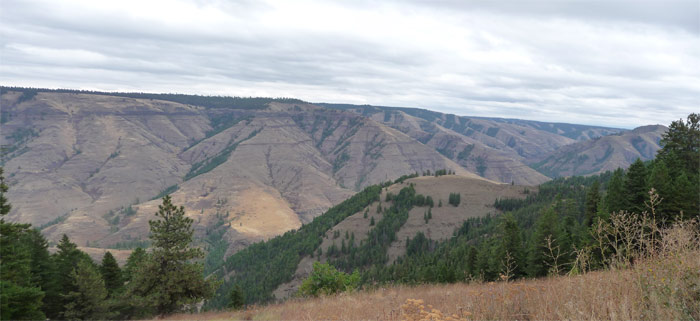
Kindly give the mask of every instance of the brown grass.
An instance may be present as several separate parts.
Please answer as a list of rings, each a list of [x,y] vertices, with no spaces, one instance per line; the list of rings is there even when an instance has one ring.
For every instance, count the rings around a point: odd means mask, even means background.
[[[368,291],[308,299],[294,299],[281,303],[238,311],[172,315],[166,318],[173,320],[227,320],[236,319],[259,320],[364,320],[371,319],[394,320],[564,320],[700,320],[700,224],[695,220],[675,223],[671,228],[658,229],[655,222],[652,197],[651,216],[644,213],[641,220],[631,220],[630,215],[622,212],[613,214],[607,229],[622,237],[615,243],[626,247],[610,263],[607,270],[578,275],[560,276],[529,280],[461,284],[409,286],[400,285]],[[579,271],[587,271],[581,262]]]
[[[688,319],[691,315],[678,308],[683,298],[690,299],[687,308],[694,309],[696,319],[700,310],[700,298],[692,299],[692,293],[681,294],[668,292],[671,287],[686,288],[692,291],[692,284],[700,285],[697,273],[700,269],[700,251],[696,250],[680,254],[672,260],[651,261],[636,265],[634,269],[601,271],[570,277],[564,276],[516,282],[483,283],[389,287],[367,292],[362,292],[310,299],[298,299],[262,307],[253,307],[243,311],[172,315],[166,319],[179,320],[358,320],[376,319],[389,320],[446,320],[450,318],[472,320],[494,319],[505,320],[558,320],[567,319],[582,320],[635,320],[650,319],[655,320]],[[682,281],[693,277],[691,271],[695,271],[695,280]],[[696,295],[700,294],[700,289],[695,287]]]

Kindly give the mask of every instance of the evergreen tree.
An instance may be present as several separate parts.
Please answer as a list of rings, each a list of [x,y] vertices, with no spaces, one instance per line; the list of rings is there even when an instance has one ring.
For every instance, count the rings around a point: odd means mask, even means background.
[[[101,263],[100,270],[103,279],[107,290],[109,295],[111,296],[119,289],[123,286],[122,272],[118,265],[117,261],[111,253],[112,252],[107,251],[104,255]]]
[[[688,116],[686,123],[681,119],[671,123],[667,132],[663,134],[660,142],[662,149],[657,152],[657,158],[665,160],[668,166],[671,162],[678,161],[683,171],[695,175],[700,173],[700,135],[700,114],[694,113]],[[672,173],[672,176],[676,176],[681,173]]]
[[[177,207],[172,204],[170,196],[165,196],[156,215],[160,220],[149,220],[153,250],[140,273],[134,278],[131,293],[135,296],[141,297],[148,306],[153,307],[158,314],[162,315],[178,311],[186,304],[193,303],[212,296],[216,283],[211,280],[205,280],[203,274],[203,266],[199,263],[189,263],[194,259],[200,259],[204,256],[201,249],[190,247],[193,239],[192,219],[185,216],[184,207]]]
[[[584,225],[587,227],[591,227],[597,214],[599,202],[600,202],[599,185],[600,185],[598,180],[595,180],[589,189],[586,195],[585,209],[584,216]]]
[[[11,205],[8,200],[6,196],[6,194],[8,191],[8,186],[5,182],[4,173],[4,168],[0,166],[0,217],[5,215],[9,213],[11,209]]]
[[[638,158],[629,168],[625,180],[625,192],[627,196],[627,210],[633,213],[640,214],[647,209],[643,203],[648,199],[647,176],[647,171],[643,162]]]
[[[661,198],[661,202],[655,209],[657,220],[670,222],[672,218],[670,214],[667,210],[667,204],[673,199],[672,187],[672,183],[666,163],[662,158],[654,161],[648,180],[649,189],[654,188],[656,192]]]
[[[140,247],[134,249],[128,258],[124,266],[123,275],[124,281],[128,282],[132,280],[140,267],[142,267],[146,260],[148,255],[144,249]]]
[[[111,313],[107,298],[108,293],[105,287],[105,283],[96,267],[85,260],[81,260],[77,265],[76,269],[71,272],[71,276],[74,290],[69,292],[66,296],[66,303],[65,310],[62,314],[63,319],[77,320],[102,320],[110,318],[114,313]]]
[[[39,287],[45,294],[43,302],[47,302],[49,297],[52,297],[48,294],[55,294],[60,292],[55,281],[55,268],[52,263],[48,248],[48,242],[38,229],[29,229],[24,237],[24,242],[29,248],[31,264],[30,269],[32,278],[31,279],[32,286]],[[42,306],[42,311],[45,309]]]
[[[608,184],[607,193],[605,197],[605,202],[606,208],[608,213],[613,212],[617,212],[628,208],[627,203],[627,199],[626,194],[624,188],[625,185],[624,180],[624,174],[623,169],[619,168],[614,171],[612,176]]]
[[[245,304],[245,296],[243,291],[239,284],[235,284],[232,289],[229,295],[229,303],[228,307],[233,309],[236,310],[243,308]]]
[[[510,274],[509,277],[519,277],[523,275],[524,267],[525,267],[524,256],[520,234],[520,230],[515,219],[511,213],[508,213],[503,216],[503,220],[501,224],[502,235],[498,251],[498,255],[501,259],[500,269],[503,274],[507,268]]]
[[[375,225],[375,222],[374,217],[371,217],[370,224],[368,225],[373,226]]]
[[[0,169],[0,299],[0,319],[41,319],[46,318],[41,310],[44,293],[35,283],[32,276],[32,250],[27,242],[27,237],[30,232],[28,224],[20,224],[5,222],[4,215],[9,213],[11,206],[6,196],[9,187],[5,184],[2,166]]]
[[[79,262],[84,261],[92,264],[91,258],[85,253],[79,250],[76,244],[71,242],[67,235],[64,234],[57,245],[58,251],[53,255],[51,259],[55,269],[54,281],[56,285],[55,289],[47,292],[45,302],[46,306],[45,309],[47,318],[56,319],[61,317],[67,303],[69,303],[63,294],[71,292],[77,292],[78,290],[75,286],[72,272],[76,269]]]
[[[467,253],[466,266],[466,270],[469,275],[473,277],[477,276],[476,275],[477,259],[478,252],[477,254],[477,248],[473,246],[470,246]]]
[[[500,257],[498,262],[493,263],[493,258],[496,258],[496,255],[493,255],[491,245],[489,242],[481,242],[478,247],[476,261],[475,276],[483,278],[484,281],[490,281],[495,280],[499,271]]]
[[[688,219],[694,217],[698,217],[698,198],[699,196],[696,191],[698,183],[692,184],[685,173],[681,173],[676,179],[674,183],[671,201],[669,205],[671,212],[674,218]]]
[[[528,274],[532,277],[538,277],[547,275],[554,263],[550,255],[548,244],[546,240],[550,238],[552,242],[552,249],[555,250],[558,245],[558,240],[559,234],[557,230],[557,216],[552,208],[546,208],[537,220],[535,230],[530,241],[528,257]]]

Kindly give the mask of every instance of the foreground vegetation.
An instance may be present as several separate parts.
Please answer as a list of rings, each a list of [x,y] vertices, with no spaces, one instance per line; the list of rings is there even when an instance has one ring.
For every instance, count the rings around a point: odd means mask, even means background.
[[[613,264],[609,269],[581,274],[512,281],[484,282],[480,281],[437,285],[398,285],[374,288],[368,291],[344,293],[337,295],[305,299],[293,299],[283,303],[264,306],[250,306],[244,310],[195,314],[170,315],[169,320],[228,320],[232,319],[273,320],[285,319],[300,320],[347,320],[370,319],[401,320],[484,320],[488,319],[505,320],[566,320],[697,320],[700,316],[700,242],[697,221],[687,221],[659,231],[655,250],[634,252],[638,262],[628,269]],[[642,238],[635,241],[649,242],[649,238]]]
[[[32,229],[31,225],[6,222],[4,218],[0,219],[0,320],[38,320],[45,319],[96,320],[140,318],[177,312],[202,300],[211,297],[218,283],[212,279],[204,279],[202,264],[192,262],[204,256],[201,249],[190,247],[193,238],[192,219],[184,217],[184,208],[173,205],[167,195],[155,216],[160,219],[149,222],[153,246],[148,253],[140,248],[133,251],[122,271],[110,252],[106,252],[100,265],[95,262],[65,235],[57,246],[58,251],[50,256],[47,241],[37,229]],[[7,189],[0,166],[0,216],[6,215],[11,207],[5,196]]]

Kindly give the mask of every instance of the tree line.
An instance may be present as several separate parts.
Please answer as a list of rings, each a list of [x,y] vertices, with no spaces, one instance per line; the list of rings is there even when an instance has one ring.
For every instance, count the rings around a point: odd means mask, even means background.
[[[184,208],[173,205],[169,196],[164,197],[156,216],[160,219],[149,221],[152,245],[148,250],[137,248],[129,256],[125,265],[121,269],[112,254],[107,250],[99,264],[94,261],[64,234],[57,246],[57,252],[49,254],[48,242],[38,229],[32,228],[30,224],[11,223],[3,218],[12,208],[6,197],[7,186],[0,166],[0,226],[0,320],[71,319],[97,320],[142,318],[166,314],[189,308],[194,308],[194,304],[212,296],[218,283],[213,279],[204,279],[202,264],[192,262],[203,257],[201,249],[191,247],[193,232],[191,219],[184,216]]]

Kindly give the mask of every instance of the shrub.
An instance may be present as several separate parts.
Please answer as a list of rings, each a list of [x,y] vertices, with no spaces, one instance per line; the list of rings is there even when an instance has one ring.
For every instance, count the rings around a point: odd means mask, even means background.
[[[320,295],[328,295],[347,291],[351,291],[357,288],[360,282],[360,274],[356,271],[350,274],[338,271],[334,267],[327,263],[314,262],[313,266],[313,270],[308,278],[304,280],[300,287],[299,292],[300,296],[311,296],[316,297]]]

